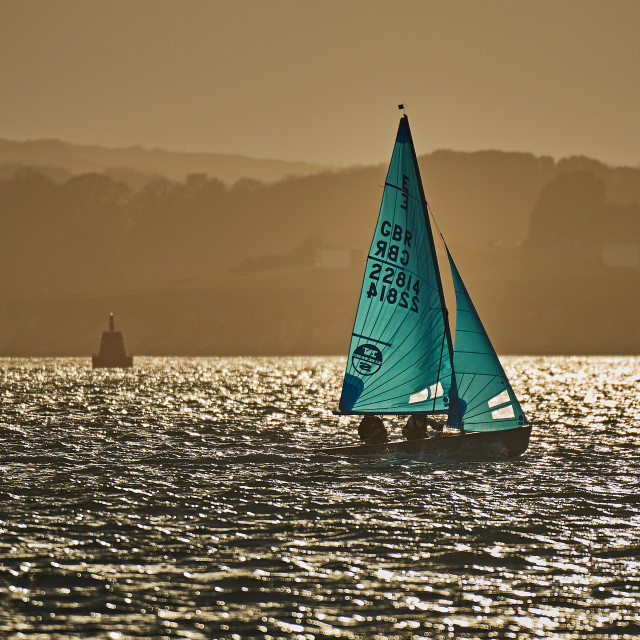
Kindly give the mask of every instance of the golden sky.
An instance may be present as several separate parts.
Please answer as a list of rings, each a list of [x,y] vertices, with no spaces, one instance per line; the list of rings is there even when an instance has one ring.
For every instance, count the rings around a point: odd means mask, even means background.
[[[388,161],[397,125],[397,103],[406,102],[419,154],[440,148],[521,150],[560,157],[581,153],[613,164],[640,165],[640,0],[0,0],[0,137],[15,140],[58,138],[71,142],[119,146],[139,145],[179,150],[230,153],[342,165]]]

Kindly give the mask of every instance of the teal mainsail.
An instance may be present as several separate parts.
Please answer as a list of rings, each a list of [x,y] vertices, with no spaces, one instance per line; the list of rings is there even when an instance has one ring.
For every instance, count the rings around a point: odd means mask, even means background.
[[[450,253],[447,248],[448,257],[452,274],[457,306],[453,366],[456,378],[458,399],[458,411],[454,411],[453,404],[449,419],[451,426],[473,431],[492,431],[508,429],[526,425],[527,421],[489,338],[484,328]]]
[[[401,119],[386,180],[377,224],[367,259],[363,284],[353,329],[340,404],[340,411],[364,414],[446,413],[455,388],[452,372],[451,338],[446,317],[446,310],[427,207],[407,118]]]

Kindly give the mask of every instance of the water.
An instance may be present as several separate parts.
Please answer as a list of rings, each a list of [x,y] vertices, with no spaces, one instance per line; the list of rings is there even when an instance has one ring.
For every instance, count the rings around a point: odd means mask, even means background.
[[[370,639],[403,638],[636,638],[640,633],[640,519],[638,512],[640,409],[640,358],[506,358],[506,368],[535,426],[529,451],[519,459],[412,459],[342,460],[312,456],[313,448],[353,442],[357,420],[331,416],[339,394],[343,362],[341,358],[205,359],[137,359],[133,372],[90,370],[86,359],[0,359],[0,636],[11,638],[220,638],[363,638]]]

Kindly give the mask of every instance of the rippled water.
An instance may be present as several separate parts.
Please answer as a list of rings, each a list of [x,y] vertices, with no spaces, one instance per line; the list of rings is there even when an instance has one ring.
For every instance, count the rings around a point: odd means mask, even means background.
[[[636,638],[640,633],[640,518],[637,507],[640,478],[640,358],[506,358],[506,367],[535,427],[529,452],[517,459],[426,459],[342,460],[312,455],[315,447],[353,443],[357,420],[332,416],[341,383],[343,358],[186,359],[137,359],[133,372],[91,370],[86,359],[0,359],[0,636],[15,638],[373,638]]]

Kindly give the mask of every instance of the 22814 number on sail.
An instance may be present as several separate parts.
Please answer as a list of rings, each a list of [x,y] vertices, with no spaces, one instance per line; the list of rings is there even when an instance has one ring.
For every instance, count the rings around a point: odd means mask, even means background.
[[[371,281],[367,293],[368,299],[376,297],[379,301],[391,304],[396,304],[400,307],[414,312],[418,312],[420,285],[420,279],[410,274],[408,276],[402,268],[397,270],[390,266],[384,267],[379,263],[374,263],[368,276]]]

